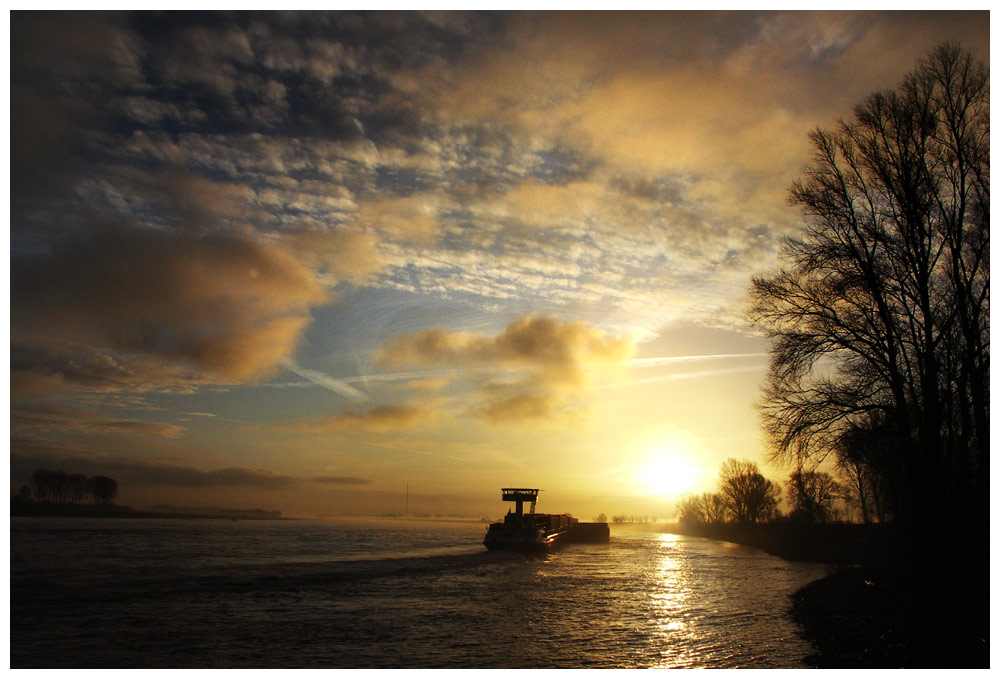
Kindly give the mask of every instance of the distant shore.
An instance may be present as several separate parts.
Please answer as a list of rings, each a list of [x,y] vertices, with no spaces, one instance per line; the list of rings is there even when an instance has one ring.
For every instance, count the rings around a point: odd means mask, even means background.
[[[63,517],[119,519],[123,518],[136,519],[185,519],[200,520],[209,519],[242,520],[284,521],[295,519],[257,510],[189,511],[158,511],[136,510],[126,506],[65,505],[32,503],[12,503],[11,508],[11,517]]]

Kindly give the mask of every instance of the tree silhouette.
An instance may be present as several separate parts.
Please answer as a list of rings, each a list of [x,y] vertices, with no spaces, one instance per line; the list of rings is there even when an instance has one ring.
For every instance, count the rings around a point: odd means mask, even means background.
[[[786,484],[788,492],[788,499],[792,509],[792,518],[812,523],[821,523],[827,521],[832,515],[834,501],[841,497],[843,493],[842,489],[829,473],[818,471],[806,471],[801,468],[791,473]]]
[[[676,509],[679,521],[684,525],[715,524],[723,523],[726,519],[729,511],[723,497],[718,493],[704,493],[699,496],[692,493],[685,493],[678,498]]]
[[[706,523],[706,519],[701,497],[691,493],[686,493],[677,498],[676,510],[679,522],[683,525],[696,525]]]
[[[67,501],[73,504],[82,504],[88,488],[88,479],[85,475],[77,473],[69,475],[66,480],[68,500]]]
[[[705,517],[705,521],[709,524],[717,524],[726,521],[727,509],[722,496],[718,493],[704,493],[701,500],[702,508]]]
[[[772,340],[772,357],[761,406],[774,460],[812,466],[830,454],[838,457],[842,466],[854,465],[875,483],[895,518],[911,525],[971,516],[988,517],[989,437],[989,76],[983,64],[955,45],[943,45],[921,61],[896,90],[872,94],[832,131],[818,130],[810,135],[815,156],[803,179],[792,185],[791,198],[808,219],[804,235],[785,244],[782,269],[752,282],[750,317]]]
[[[754,524],[770,518],[776,513],[781,494],[781,487],[767,479],[760,473],[757,463],[747,460],[738,460],[731,458],[722,464],[720,471],[720,494],[722,502],[733,519],[741,525]]]
[[[113,500],[117,497],[118,491],[118,484],[116,480],[112,478],[104,476],[94,476],[89,479],[89,483],[91,491],[95,504],[105,506],[113,504]]]
[[[33,493],[35,501],[41,503],[66,504],[82,504],[87,496],[90,495],[94,504],[111,505],[118,494],[118,483],[115,479],[104,476],[87,477],[82,474],[70,474],[62,470],[55,471],[38,468],[31,476],[28,487],[21,491],[28,490],[28,497]]]

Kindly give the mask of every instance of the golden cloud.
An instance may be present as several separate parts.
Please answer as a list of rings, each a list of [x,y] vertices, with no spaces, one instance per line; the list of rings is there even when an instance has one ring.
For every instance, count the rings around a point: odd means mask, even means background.
[[[413,363],[439,365],[487,364],[535,366],[564,375],[569,374],[576,375],[590,365],[609,364],[623,364],[633,356],[635,349],[630,339],[610,337],[607,333],[584,322],[561,322],[552,316],[528,316],[517,320],[495,337],[462,331],[449,333],[437,328],[392,338],[376,353],[375,363],[388,366]]]
[[[463,366],[483,366],[501,371],[513,371],[521,375],[513,381],[493,382],[482,393],[487,402],[472,409],[473,413],[495,422],[549,417],[590,388],[594,373],[624,367],[634,355],[636,348],[629,337],[616,338],[584,322],[562,322],[551,316],[529,316],[517,320],[496,336],[464,332],[447,332],[438,328],[392,338],[376,354],[376,363],[383,366],[411,364]]]
[[[389,238],[397,239],[414,244],[425,244],[430,242],[438,235],[440,228],[437,218],[438,196],[419,194],[401,198],[389,198],[379,201],[362,205],[358,218],[358,224],[367,229],[373,229]]]
[[[131,377],[114,381],[118,388],[139,388],[144,381],[164,380],[169,387],[177,365],[190,371],[174,376],[184,382],[205,381],[205,375],[220,381],[254,381],[272,374],[292,355],[311,318],[311,308],[333,301],[332,285],[342,280],[359,282],[382,267],[375,236],[352,229],[295,229],[267,236],[241,224],[244,190],[177,172],[170,172],[140,185],[139,192],[168,222],[157,229],[122,223],[85,224],[53,243],[49,252],[15,258],[12,279],[12,320],[19,347],[12,363],[17,391],[25,396],[72,385],[100,389],[100,373],[111,379],[115,371]],[[115,370],[91,371],[87,380],[74,380],[75,366],[91,363],[94,354],[109,356]]]
[[[472,409],[473,414],[483,418],[494,424],[498,424],[536,419],[550,419],[556,414],[557,410],[563,403],[564,399],[554,392],[544,393],[532,393],[516,392],[509,395],[502,395]]]
[[[378,240],[375,236],[355,229],[339,228],[335,229],[302,227],[290,231],[281,237],[280,243],[288,247],[303,264],[326,273],[336,280],[345,280],[355,283],[359,283],[381,270],[384,264],[377,250]]]
[[[381,433],[398,429],[407,429],[433,420],[435,412],[422,407],[402,405],[388,405],[373,408],[366,412],[344,412],[332,417],[324,418],[281,428],[285,430],[300,433],[316,434],[354,430],[358,430]]]
[[[808,158],[807,131],[847,113],[854,102],[875,89],[893,87],[915,61],[938,43],[960,37],[985,56],[989,50],[986,15],[969,12],[918,12],[714,13],[545,12],[513,14],[505,38],[469,54],[445,72],[435,64],[399,76],[398,85],[447,120],[498,123],[520,131],[527,139],[556,141],[586,156],[599,159],[601,166],[649,174],[680,173],[696,177],[711,174],[726,180],[746,174],[776,182],[782,190]]]
[[[50,254],[18,261],[13,277],[12,314],[20,342],[49,347],[101,347],[184,362],[225,378],[251,379],[266,375],[279,360],[290,354],[309,319],[308,308],[329,301],[329,293],[315,279],[313,272],[298,262],[287,250],[240,233],[200,233],[111,228],[66,240]]]

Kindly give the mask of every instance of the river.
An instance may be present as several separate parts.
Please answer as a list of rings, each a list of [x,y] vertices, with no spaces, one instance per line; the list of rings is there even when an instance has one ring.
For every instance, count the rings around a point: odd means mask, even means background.
[[[544,558],[486,551],[481,544],[486,525],[472,522],[368,520],[292,521],[161,520],[12,517],[11,522],[11,667],[615,668],[801,668],[812,648],[789,616],[791,593],[830,571],[825,565],[789,562],[748,547],[694,537],[614,529],[607,545],[570,545]]]

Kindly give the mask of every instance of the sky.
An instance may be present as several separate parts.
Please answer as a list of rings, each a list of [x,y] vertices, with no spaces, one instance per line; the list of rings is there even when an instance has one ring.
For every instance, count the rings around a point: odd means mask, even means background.
[[[677,493],[712,491],[725,458],[753,459],[775,481],[791,471],[769,465],[755,405],[768,363],[768,344],[744,319],[750,279],[775,268],[782,240],[801,231],[803,218],[787,203],[788,187],[810,162],[809,130],[832,127],[869,93],[894,87],[933,46],[956,40],[989,62],[989,12],[99,13],[10,13],[11,489],[15,493],[38,467],[117,477],[121,504],[277,509],[294,516],[404,511],[408,487],[411,512],[498,516],[501,486],[541,487],[538,511],[671,516]]]

